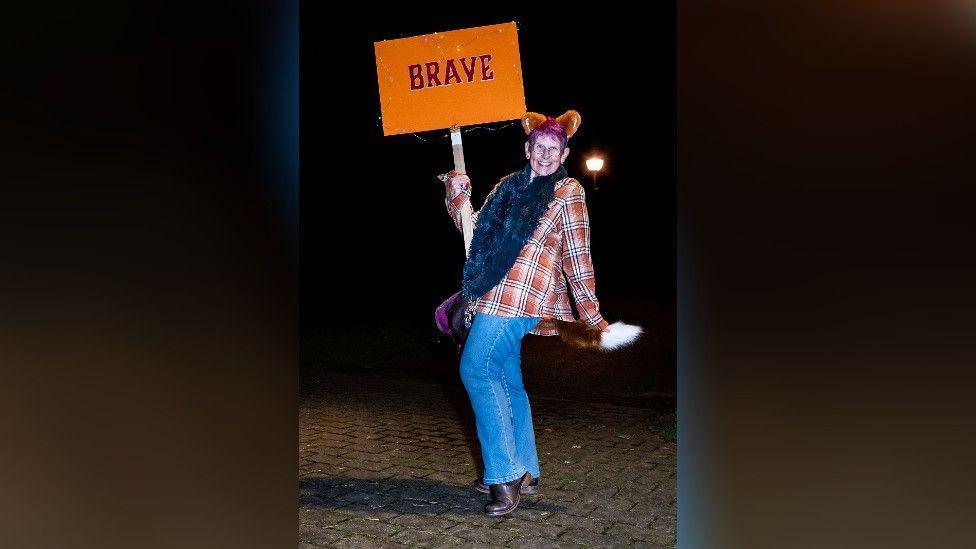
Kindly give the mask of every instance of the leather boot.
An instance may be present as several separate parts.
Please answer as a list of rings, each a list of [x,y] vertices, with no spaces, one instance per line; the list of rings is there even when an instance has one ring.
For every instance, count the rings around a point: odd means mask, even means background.
[[[492,501],[485,508],[485,514],[489,516],[502,516],[516,509],[520,501],[522,487],[528,484],[531,479],[531,475],[527,471],[518,479],[505,483],[495,484],[489,485]]]

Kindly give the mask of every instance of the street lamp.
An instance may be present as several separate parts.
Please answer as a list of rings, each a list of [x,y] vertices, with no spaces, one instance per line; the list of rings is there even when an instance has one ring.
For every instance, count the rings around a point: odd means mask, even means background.
[[[598,190],[597,181],[597,175],[599,171],[603,169],[604,163],[604,159],[594,156],[586,160],[585,162],[587,169],[591,171],[594,183],[594,190]]]

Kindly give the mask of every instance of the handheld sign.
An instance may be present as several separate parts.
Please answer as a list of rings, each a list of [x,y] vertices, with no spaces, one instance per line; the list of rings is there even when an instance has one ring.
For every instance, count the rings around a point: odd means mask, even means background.
[[[374,43],[384,136],[450,128],[457,126],[512,120],[520,118],[526,112],[516,24],[507,23],[378,42]]]
[[[374,43],[384,136],[450,128],[455,172],[465,173],[460,126],[518,119],[526,112],[516,25],[512,22]],[[473,215],[469,204],[461,209],[462,232],[467,254],[473,234]]]

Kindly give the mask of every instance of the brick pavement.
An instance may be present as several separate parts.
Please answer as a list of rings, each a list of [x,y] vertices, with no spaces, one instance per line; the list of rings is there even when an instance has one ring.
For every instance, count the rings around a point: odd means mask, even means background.
[[[480,458],[471,408],[463,389],[414,381],[318,373],[303,382],[300,401],[299,466],[299,547],[674,547],[676,542],[676,448],[651,427],[659,411],[534,397],[529,386],[542,475],[539,496],[524,498],[518,510],[501,518],[485,517],[481,510],[490,498],[473,490],[469,484],[479,474]]]

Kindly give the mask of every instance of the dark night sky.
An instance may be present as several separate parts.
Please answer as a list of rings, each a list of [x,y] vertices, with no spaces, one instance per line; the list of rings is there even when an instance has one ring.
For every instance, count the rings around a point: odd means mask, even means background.
[[[330,13],[316,7],[303,7],[301,23],[301,292],[303,327],[370,318],[373,313],[404,318],[404,322],[427,321],[434,306],[458,287],[464,253],[461,238],[445,212],[443,185],[433,177],[453,167],[447,131],[414,135],[382,136],[373,47],[373,41],[511,21],[517,21],[527,109],[557,116],[571,107],[582,113],[583,125],[571,142],[567,171],[585,183],[592,225],[592,245],[599,297],[631,295],[655,299],[675,296],[674,42],[673,5],[661,4],[658,14],[629,21],[618,16],[586,17],[587,25],[579,26],[580,17],[475,16],[403,17],[387,20],[333,21]],[[464,134],[466,164],[473,183],[476,209],[498,178],[524,166],[522,130],[515,124],[492,132],[478,129]],[[596,192],[583,165],[586,152],[601,151],[608,161]],[[614,311],[603,311],[613,321]]]

